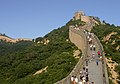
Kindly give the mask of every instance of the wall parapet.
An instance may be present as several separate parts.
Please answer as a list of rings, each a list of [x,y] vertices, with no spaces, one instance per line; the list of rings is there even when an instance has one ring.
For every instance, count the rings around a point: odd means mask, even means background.
[[[70,82],[71,76],[76,75],[77,75],[82,68],[84,61],[87,56],[87,42],[86,37],[83,31],[81,30],[79,30],[79,31],[75,29],[70,27],[69,30],[69,37],[72,43],[73,42],[80,50],[80,46],[79,48],[78,44],[75,44],[77,43],[72,40],[81,38],[83,40],[80,40],[84,42],[85,43],[80,45],[84,45],[84,48],[82,50],[82,55],[78,62],[74,68],[69,75],[65,78],[53,84],[70,84]],[[79,37],[75,38],[71,38],[73,37],[71,36],[73,33],[77,35]]]

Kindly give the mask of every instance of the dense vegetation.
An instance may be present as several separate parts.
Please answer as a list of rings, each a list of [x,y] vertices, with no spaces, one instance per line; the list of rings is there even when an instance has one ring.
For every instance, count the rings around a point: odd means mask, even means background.
[[[43,37],[39,37],[33,40],[36,42],[26,42],[12,43],[0,42],[0,83],[3,84],[52,84],[65,77],[69,74],[76,64],[78,60],[73,57],[73,54],[74,50],[77,50],[77,47],[69,41],[69,26],[74,23],[75,23],[74,21],[70,21],[70,22],[66,24],[67,25],[60,28],[54,30]],[[46,67],[47,67],[48,67],[45,71],[40,74],[34,75],[33,74],[37,71]],[[49,40],[49,42],[45,44],[45,40]]]
[[[103,45],[106,55],[105,53],[106,58],[107,57],[111,57],[113,61],[118,62],[116,63],[120,64],[120,27],[118,26],[114,26],[113,24],[111,25],[107,23],[106,24],[103,20],[103,24],[97,25],[92,29],[92,33],[93,31],[98,37]],[[120,65],[118,65],[117,67],[116,65],[116,70],[119,74],[119,77],[118,77],[120,80]],[[109,36],[112,32],[113,33],[110,37],[110,38],[105,40],[105,37]]]
[[[15,43],[7,43],[4,41],[0,40],[0,56],[6,54],[14,53],[15,52],[25,50],[27,47],[28,46],[32,44],[32,42],[26,41],[22,41]]]
[[[72,19],[65,25],[69,26],[67,25],[78,26],[84,26],[86,24],[83,20],[82,22],[81,19],[75,20]]]

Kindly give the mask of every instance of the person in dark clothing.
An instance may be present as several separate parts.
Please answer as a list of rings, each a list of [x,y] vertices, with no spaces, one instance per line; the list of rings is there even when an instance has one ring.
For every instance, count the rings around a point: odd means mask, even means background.
[[[88,66],[88,60],[86,60],[86,66]]]
[[[95,52],[95,45],[93,45],[93,49]]]
[[[98,60],[96,60],[96,64],[98,65]]]
[[[85,70],[85,67],[83,67],[83,70]]]
[[[90,81],[89,80],[87,75],[86,78],[86,82]]]

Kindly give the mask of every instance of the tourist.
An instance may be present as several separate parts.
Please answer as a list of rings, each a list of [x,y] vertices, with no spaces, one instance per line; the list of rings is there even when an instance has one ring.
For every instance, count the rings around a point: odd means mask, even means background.
[[[88,66],[86,66],[86,72],[88,72]]]
[[[86,71],[83,72],[84,78],[86,75]]]
[[[85,82],[85,77],[82,78],[83,84],[85,84],[86,80]]]
[[[71,79],[71,84],[73,84],[74,78],[74,76],[72,76]]]
[[[83,76],[83,71],[80,71],[80,80],[82,80]]]
[[[83,84],[81,80],[79,83],[79,84]]]
[[[93,46],[93,45],[91,43],[90,48],[91,51]]]
[[[89,38],[89,44],[92,44],[92,38]]]
[[[85,67],[83,67],[84,72],[85,71]]]
[[[84,31],[85,35],[87,31],[85,29]]]
[[[95,52],[95,47],[97,46],[93,45],[93,49]]]
[[[95,54],[92,54],[92,58],[95,59]]]
[[[75,79],[72,81],[72,84],[76,84]]]
[[[74,80],[74,76],[72,76],[71,79],[72,82]]]
[[[78,79],[75,75],[75,80],[76,84],[78,84]]]
[[[91,37],[87,36],[87,40],[89,40],[89,38]]]
[[[88,59],[86,62],[86,66],[88,66]]]
[[[86,78],[86,82],[90,81],[89,80],[87,75]]]
[[[89,31],[88,33],[89,37],[91,34]]]
[[[102,56],[100,56],[101,61],[102,60]]]
[[[82,80],[83,76],[84,75],[80,75],[80,80]]]
[[[98,52],[98,56],[99,58],[101,54],[99,50]]]
[[[96,58],[96,63],[98,66],[98,60]]]
[[[82,71],[80,71],[80,74],[82,74]]]

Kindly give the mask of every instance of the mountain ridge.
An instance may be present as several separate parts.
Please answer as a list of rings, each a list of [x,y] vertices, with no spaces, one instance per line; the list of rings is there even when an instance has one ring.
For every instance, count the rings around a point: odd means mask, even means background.
[[[0,35],[0,40],[7,42],[14,43],[22,41],[32,41],[32,39],[24,38],[20,38],[14,39],[7,36]]]
[[[33,41],[29,43],[19,42],[15,42],[15,44],[9,44],[10,41],[7,43],[1,44],[0,49],[1,52],[6,52],[2,54],[0,52],[0,79],[1,83],[10,84],[29,84],[33,83],[38,84],[52,84],[64,78],[71,72],[78,61],[78,58],[75,58],[75,56],[73,56],[74,51],[78,50],[80,51],[74,44],[70,42],[69,35],[69,28],[70,26],[74,26],[75,28],[81,26],[83,27],[87,25],[85,24],[88,23],[87,26],[88,28],[90,25],[90,29],[88,29],[88,31],[92,30],[99,38],[103,44],[107,56],[111,56],[113,60],[119,63],[119,60],[117,59],[120,59],[118,54],[119,48],[116,54],[109,52],[112,50],[112,52],[114,52],[115,51],[112,46],[109,45],[109,43],[113,42],[113,37],[114,38],[118,39],[117,38],[115,35],[111,35],[110,39],[112,39],[108,41],[108,43],[107,47],[103,41],[102,42],[103,38],[101,37],[104,37],[108,35],[113,30],[111,29],[108,30],[106,27],[112,27],[114,28],[112,29],[117,28],[112,25],[100,22],[98,18],[96,21],[100,24],[98,24],[90,19],[88,20],[89,21],[85,20],[87,22],[81,21],[81,16],[78,15],[77,19],[76,20],[74,16],[68,23],[67,21],[66,25],[54,30],[47,34],[43,37],[39,37],[34,39],[34,43]],[[40,73],[34,76],[32,75],[36,72],[45,68],[46,66],[47,68]],[[119,40],[116,40],[115,43],[119,43]],[[120,73],[119,71],[119,67],[118,66],[117,72]],[[6,37],[8,40],[8,38],[11,40],[13,38]],[[78,54],[79,58],[81,56],[81,52],[79,56]],[[89,18],[93,18],[94,17],[90,17],[89,15]],[[114,57],[110,55],[115,55]],[[111,49],[111,50],[108,50],[108,48]],[[116,49],[116,45],[113,44],[115,46]],[[16,46],[18,47],[16,50]],[[27,43],[26,44],[26,45],[23,44]],[[87,18],[88,19],[88,15]]]

